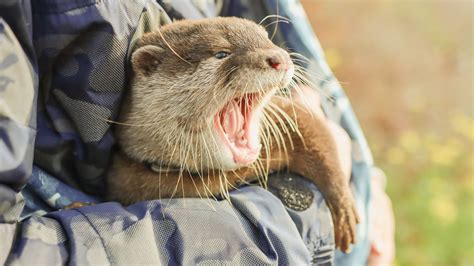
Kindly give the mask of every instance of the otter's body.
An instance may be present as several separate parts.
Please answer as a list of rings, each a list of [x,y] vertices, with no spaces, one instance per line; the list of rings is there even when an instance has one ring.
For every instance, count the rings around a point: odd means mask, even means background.
[[[306,177],[315,183],[323,193],[332,214],[336,233],[336,245],[344,251],[348,250],[349,244],[355,242],[355,231],[357,216],[348,182],[339,162],[336,144],[324,118],[307,111],[298,104],[275,93],[291,84],[294,71],[294,66],[287,52],[273,44],[269,39],[263,27],[247,20],[235,18],[216,18],[201,20],[176,22],[162,27],[160,31],[147,34],[138,43],[132,55],[133,76],[130,82],[130,91],[125,97],[116,134],[120,150],[116,153],[107,181],[109,198],[127,204],[143,200],[174,197],[209,197],[227,194],[228,190],[241,184],[275,171],[288,170]]]

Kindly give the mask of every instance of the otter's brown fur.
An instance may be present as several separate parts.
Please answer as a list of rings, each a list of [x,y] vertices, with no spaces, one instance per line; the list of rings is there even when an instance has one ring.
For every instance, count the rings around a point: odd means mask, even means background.
[[[225,103],[240,93],[239,89],[256,87],[261,92],[270,94],[273,89],[286,87],[280,74],[267,65],[268,56],[276,57],[284,64],[292,65],[288,53],[272,44],[263,28],[247,20],[235,18],[217,18],[196,21],[182,21],[162,27],[160,31],[145,35],[139,42],[132,56],[132,66],[134,74],[131,80],[130,91],[125,98],[120,120],[124,125],[116,127],[116,134],[120,150],[116,153],[107,180],[109,198],[127,204],[143,200],[174,197],[207,197],[223,194],[222,176],[225,176],[226,187],[236,187],[241,183],[255,178],[255,165],[228,170],[224,163],[218,162],[219,148],[210,144],[212,137],[206,118],[213,116]],[[261,150],[260,163],[269,167],[265,173],[287,169],[306,177],[315,183],[323,193],[332,214],[336,236],[336,246],[347,252],[350,243],[355,243],[355,232],[358,219],[350,189],[338,157],[336,143],[324,118],[306,111],[290,100],[274,96],[270,102],[281,110],[289,120],[279,118],[277,112],[270,114],[267,118],[272,120],[273,130],[287,133],[287,150],[282,153],[282,144],[276,134],[269,134],[265,140],[266,148]],[[158,173],[146,166],[146,162],[158,162],[164,165],[180,166],[181,171],[166,171]],[[210,59],[214,53],[221,50],[231,51],[233,56],[224,63]],[[287,130],[297,124],[298,131]]]

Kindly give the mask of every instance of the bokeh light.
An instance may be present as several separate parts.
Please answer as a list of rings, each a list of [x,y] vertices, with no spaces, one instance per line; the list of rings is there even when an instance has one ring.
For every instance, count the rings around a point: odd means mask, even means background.
[[[302,0],[308,16],[326,54],[328,62],[345,89],[350,99],[372,149],[376,163],[385,171],[388,177],[388,191],[394,206],[396,221],[396,265],[474,265],[474,174],[473,41],[473,18],[474,2],[469,0],[445,1],[414,0],[406,1],[336,0]]]

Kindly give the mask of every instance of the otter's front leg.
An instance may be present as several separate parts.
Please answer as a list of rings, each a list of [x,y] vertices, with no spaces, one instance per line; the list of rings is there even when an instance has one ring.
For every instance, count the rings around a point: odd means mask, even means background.
[[[349,244],[356,242],[356,225],[358,222],[358,216],[356,211],[354,199],[352,195],[347,177],[342,169],[337,147],[336,143],[328,123],[324,117],[296,102],[291,103],[287,100],[278,98],[273,101],[297,123],[300,134],[292,133],[291,135],[294,145],[294,149],[289,151],[288,158],[289,163],[288,167],[290,171],[301,175],[309,179],[315,183],[321,191],[325,197],[326,202],[331,212],[333,220],[335,232],[335,240],[336,246],[345,252],[349,252]],[[282,126],[290,126],[287,124]]]

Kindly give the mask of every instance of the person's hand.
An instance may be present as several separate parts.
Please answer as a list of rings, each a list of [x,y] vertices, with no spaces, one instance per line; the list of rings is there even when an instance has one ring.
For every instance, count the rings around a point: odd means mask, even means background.
[[[380,170],[377,169],[374,173],[372,179],[372,184],[371,188],[372,192],[371,204],[372,218],[371,224],[373,225],[370,235],[371,243],[371,249],[368,261],[368,265],[380,266],[393,264],[395,252],[395,243],[394,239],[395,227],[394,216],[391,201],[390,199],[384,190],[384,173]]]

